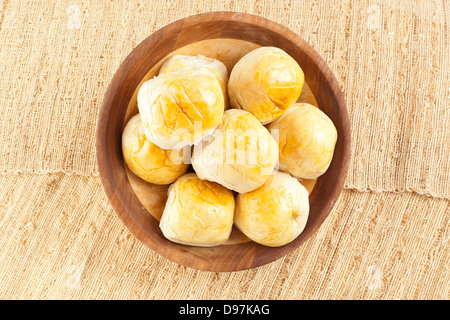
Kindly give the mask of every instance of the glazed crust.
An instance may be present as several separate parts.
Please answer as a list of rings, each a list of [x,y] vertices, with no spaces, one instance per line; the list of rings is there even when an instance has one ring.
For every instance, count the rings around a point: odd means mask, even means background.
[[[129,169],[136,175],[147,182],[157,184],[170,184],[187,171],[189,161],[185,157],[187,153],[183,153],[187,150],[168,150],[162,149],[148,140],[145,136],[140,115],[136,114],[127,122],[122,135],[122,149],[125,162]]]
[[[228,92],[231,106],[249,111],[259,119],[263,125],[269,123],[281,116],[289,106],[296,102],[300,95],[304,84],[304,74],[298,63],[284,51],[278,48],[272,47],[261,47],[250,52],[240,59],[232,69],[228,83]]]
[[[198,142],[206,135],[211,133],[221,122],[224,109],[224,97],[219,83],[214,75],[208,69],[188,69],[160,75],[144,83],[139,90],[137,98],[139,111],[142,119],[145,133],[148,139],[160,147],[166,149],[179,149],[187,145],[192,145]]]
[[[195,173],[188,173],[178,178],[169,188],[168,193],[168,197],[164,211],[160,221],[160,227],[165,237],[174,242],[188,245],[208,247],[218,245],[223,243],[229,238],[232,228],[235,205],[233,193],[229,190],[216,183],[199,179]]]
[[[288,172],[297,178],[308,179],[316,179],[328,169],[332,159],[337,139],[337,131],[333,123],[323,111],[312,105],[304,103],[296,103],[281,117],[269,125],[269,130],[278,130],[280,162],[279,169]]]
[[[278,161],[278,148],[276,142],[269,132],[253,115],[246,111],[237,109],[228,109],[224,114],[222,122],[215,132],[209,139],[205,139],[201,144],[194,146],[192,161],[193,167],[200,178],[216,182],[230,189],[240,193],[248,192],[261,186],[269,177],[272,173]]]
[[[252,240],[263,245],[274,247],[282,246],[291,242],[304,230],[309,214],[309,204],[308,193],[304,186],[299,181],[288,174],[283,172],[277,172],[268,179],[263,186],[251,192],[243,194],[239,194],[236,199],[236,207],[234,221],[239,230]]]

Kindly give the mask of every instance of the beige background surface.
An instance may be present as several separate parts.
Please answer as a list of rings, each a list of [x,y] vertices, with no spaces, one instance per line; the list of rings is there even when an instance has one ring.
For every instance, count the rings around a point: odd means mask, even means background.
[[[369,1],[186,1],[0,1],[0,248],[0,298],[7,299],[271,299],[450,299],[450,290],[450,1],[373,0]],[[178,265],[158,255],[139,242],[117,218],[102,189],[95,157],[95,126],[103,95],[114,72],[128,53],[150,34],[169,23],[192,14],[222,10],[252,13],[283,24],[307,40],[331,66],[346,96],[352,127],[352,157],[346,187],[332,213],[314,236],[298,249],[281,259],[259,268],[231,273],[204,272]]]

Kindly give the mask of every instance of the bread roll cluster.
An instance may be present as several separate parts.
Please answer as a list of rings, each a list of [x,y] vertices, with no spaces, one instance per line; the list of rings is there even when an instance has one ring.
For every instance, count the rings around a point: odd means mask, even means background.
[[[226,243],[234,225],[251,240],[265,246],[278,247],[290,243],[304,231],[309,215],[309,195],[302,183],[302,179],[315,179],[324,173],[331,163],[337,138],[337,132],[332,121],[319,108],[303,103],[297,103],[305,81],[304,73],[298,63],[283,50],[273,47],[260,47],[243,56],[229,72],[221,61],[199,55],[195,56],[175,55],[165,61],[157,76],[143,83],[138,92],[137,99],[139,113],[131,118],[124,128],[122,139],[123,156],[127,167],[136,175],[149,183],[169,185],[166,204],[159,225],[163,234],[168,240],[186,245],[209,247]]]

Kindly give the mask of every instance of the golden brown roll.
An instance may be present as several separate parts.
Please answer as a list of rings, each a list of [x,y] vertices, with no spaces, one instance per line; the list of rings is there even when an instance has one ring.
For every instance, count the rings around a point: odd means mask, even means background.
[[[298,63],[294,59],[281,49],[274,47],[261,47],[250,52],[241,58],[232,69],[228,83],[228,92],[231,106],[249,111],[259,119],[263,125],[271,122],[281,116],[289,106],[296,102],[300,95],[304,84],[304,74]]]
[[[166,150],[162,149],[148,140],[145,136],[140,115],[136,114],[127,122],[122,135],[122,149],[125,162],[128,167],[135,175],[148,182],[156,184],[169,184],[173,182],[180,176],[185,173],[189,165],[189,159],[185,159],[188,153],[183,153],[187,150]]]
[[[224,96],[219,83],[213,73],[205,68],[199,69],[188,69],[160,75],[144,83],[139,90],[137,97],[138,106],[147,138],[160,147],[166,149],[179,149],[185,146],[194,144],[201,140],[204,136],[210,134],[221,122],[224,109]]]
[[[160,69],[159,74],[177,72],[181,70],[194,68],[206,68],[214,74],[220,85],[224,95],[225,107],[226,109],[228,106],[227,83],[228,83],[228,71],[225,65],[220,61],[216,59],[209,58],[202,55],[191,56],[185,55],[175,55],[167,59],[163,64]]]
[[[235,226],[250,239],[258,243],[266,246],[275,247],[286,245],[298,237],[304,231],[309,214],[309,202],[308,193],[306,189],[299,181],[288,174],[283,172],[278,172],[273,175],[259,188],[253,191],[238,195],[236,199],[236,207],[234,219]]]
[[[288,172],[297,178],[310,179],[314,179],[325,173],[331,163],[337,139],[337,131],[331,119],[322,111],[318,108],[312,105],[304,103],[296,103],[294,106],[290,107],[284,115],[269,125],[269,131],[278,130],[279,152],[279,169]]]
[[[237,109],[229,109],[224,112],[223,121],[212,135],[193,147],[192,165],[198,176],[202,179],[213,181],[239,193],[247,192],[258,188],[267,180],[272,173],[278,161],[278,148],[276,142],[269,132],[253,115],[246,111]]]
[[[232,229],[235,204],[233,193],[224,187],[216,183],[199,179],[195,173],[187,173],[179,178],[169,187],[167,202],[160,221],[160,227],[165,237],[171,241],[187,245],[208,247],[221,244],[228,240]]]

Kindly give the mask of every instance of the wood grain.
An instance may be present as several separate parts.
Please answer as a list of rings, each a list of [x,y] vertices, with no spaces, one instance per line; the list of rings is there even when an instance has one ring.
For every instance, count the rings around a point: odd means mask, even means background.
[[[119,67],[109,85],[104,97],[97,124],[96,147],[99,172],[106,193],[118,216],[134,235],[153,250],[173,261],[196,269],[216,271],[234,271],[252,268],[265,264],[280,258],[300,245],[316,231],[331,211],[343,187],[347,172],[350,158],[350,127],[347,109],[341,90],[334,76],[324,61],[306,42],[293,32],[274,22],[248,14],[228,12],[215,12],[191,16],[170,24],[151,35],[132,51]],[[314,101],[333,120],[338,132],[338,138],[332,163],[326,173],[316,181],[312,182],[310,198],[310,216],[305,229],[301,235],[288,245],[277,248],[266,247],[250,241],[237,234],[227,244],[210,248],[195,247],[176,244],[163,237],[158,225],[158,220],[164,200],[164,187],[151,187],[156,197],[142,196],[144,185],[131,176],[124,163],[121,148],[121,136],[124,125],[131,116],[136,113],[135,101],[138,88],[145,81],[155,75],[164,61],[175,53],[201,52],[220,58],[230,70],[241,54],[259,46],[274,46],[283,49],[297,61],[304,71],[308,89],[302,94],[304,101]]]

